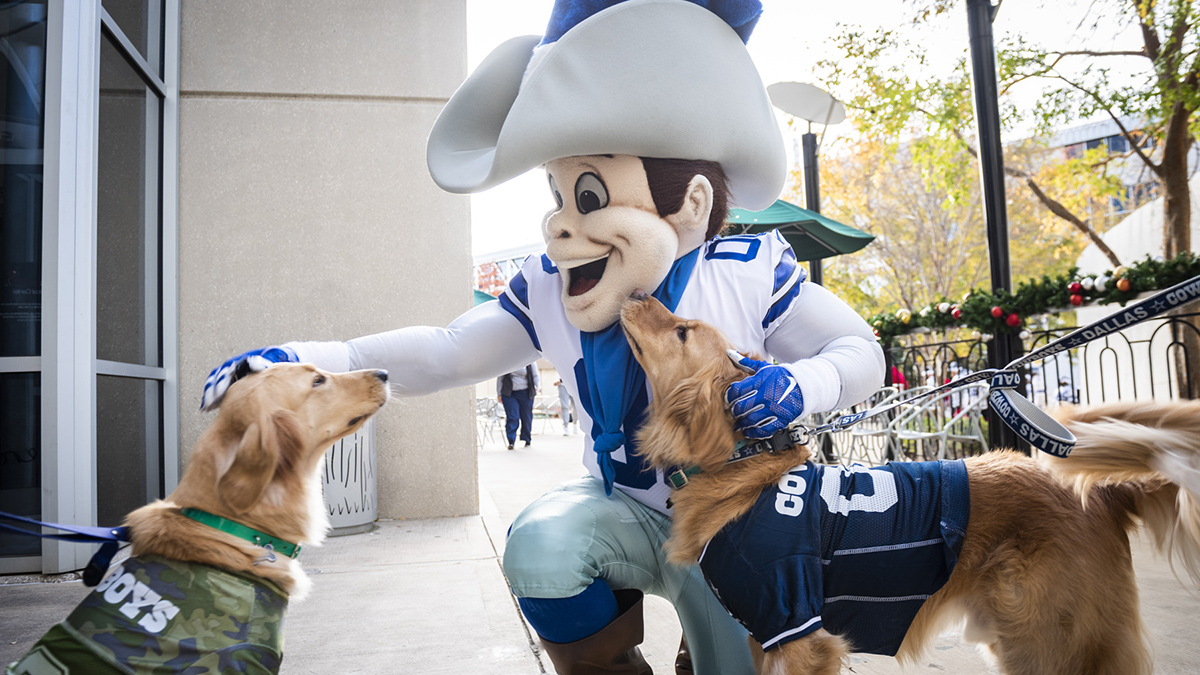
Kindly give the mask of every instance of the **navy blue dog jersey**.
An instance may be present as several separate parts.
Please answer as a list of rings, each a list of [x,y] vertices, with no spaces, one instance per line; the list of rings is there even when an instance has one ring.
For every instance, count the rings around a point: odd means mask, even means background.
[[[959,555],[969,515],[969,490],[964,462],[952,461],[889,464],[882,467],[802,465],[787,473],[775,487],[765,490],[750,511],[728,525],[708,543],[699,561],[703,574],[721,602],[767,650],[822,628],[847,639],[854,651],[894,656],[922,603],[946,583]]]

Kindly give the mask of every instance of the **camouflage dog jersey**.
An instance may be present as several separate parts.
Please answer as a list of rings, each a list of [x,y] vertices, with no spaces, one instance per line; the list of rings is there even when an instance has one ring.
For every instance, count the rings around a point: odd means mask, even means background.
[[[63,621],[51,628],[21,660],[7,667],[7,675],[35,675],[69,673],[95,675],[142,675],[176,673],[199,675],[238,673],[277,673],[283,650],[282,627],[288,597],[271,583],[256,577],[233,573],[213,567],[152,556],[127,559],[108,574],[95,590]]]

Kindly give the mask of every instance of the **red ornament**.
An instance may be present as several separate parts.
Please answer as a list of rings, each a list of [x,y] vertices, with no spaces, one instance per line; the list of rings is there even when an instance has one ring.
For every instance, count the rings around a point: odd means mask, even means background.
[[[1128,278],[1120,278],[1117,282],[1117,287],[1119,291],[1123,292],[1127,292],[1131,289],[1132,285]]]
[[[1083,289],[1081,282],[1073,282],[1068,285],[1068,289],[1070,293],[1074,295],[1080,295]]]
[[[993,306],[991,309],[991,314],[994,318],[998,318],[1002,317],[1004,313],[1003,309],[999,306]]]
[[[1083,297],[1078,294],[1072,294],[1069,299],[1071,304],[1077,306],[1081,305],[1083,301]]]
[[[1015,327],[1021,324],[1022,321],[1020,316],[1016,313],[1012,313],[1007,316],[1006,320],[1006,324],[1011,327]]]
[[[951,314],[954,319],[961,319],[962,315],[961,308],[955,307],[951,310]]]

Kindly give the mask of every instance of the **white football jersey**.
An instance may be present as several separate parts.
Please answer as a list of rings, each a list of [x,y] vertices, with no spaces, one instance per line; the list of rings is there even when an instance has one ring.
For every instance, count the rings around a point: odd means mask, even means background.
[[[674,313],[685,318],[702,320],[719,328],[740,352],[767,354],[765,342],[803,293],[806,271],[798,265],[790,246],[777,231],[759,235],[740,235],[710,240],[702,246]],[[581,332],[568,322],[561,300],[563,277],[547,256],[530,256],[501,296],[500,305],[519,320],[542,355],[553,365],[575,399],[585,438],[584,464],[592,476],[602,479],[592,441],[599,433],[583,377]],[[647,384],[625,417],[624,433],[627,444],[611,453],[616,472],[615,485],[635,499],[661,512],[670,513],[666,503],[671,491],[661,471],[650,468],[641,457],[635,455],[634,426],[642,420],[651,395]]]

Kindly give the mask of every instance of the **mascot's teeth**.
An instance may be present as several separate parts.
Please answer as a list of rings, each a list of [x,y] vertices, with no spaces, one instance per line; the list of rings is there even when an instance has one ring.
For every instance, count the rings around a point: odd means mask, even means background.
[[[577,260],[566,261],[557,265],[562,269],[575,269],[606,258],[611,254],[607,253],[596,257]]]

